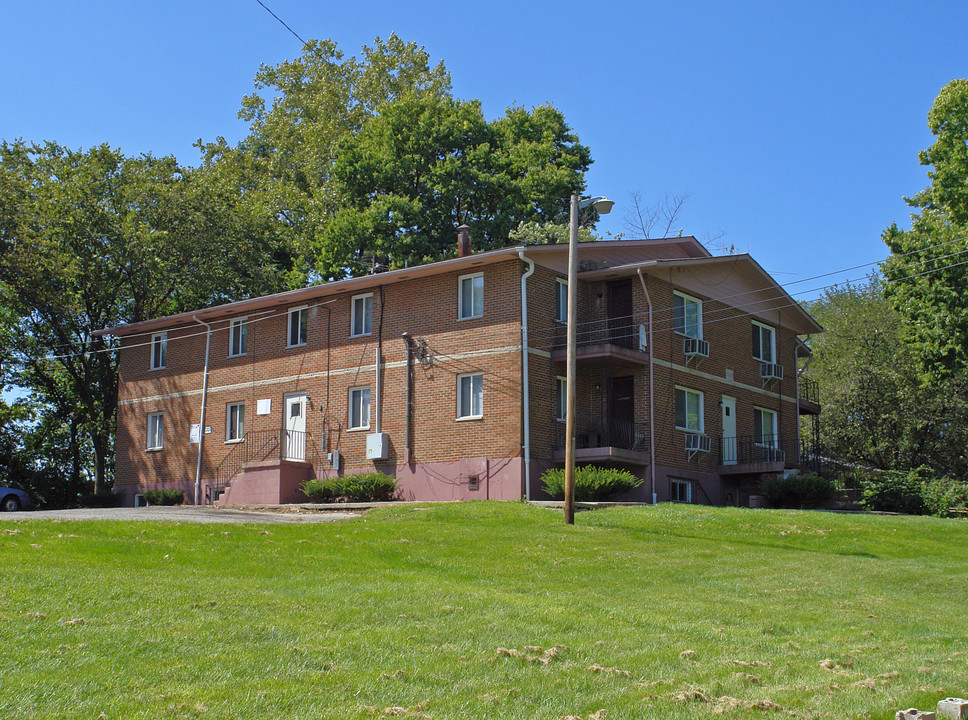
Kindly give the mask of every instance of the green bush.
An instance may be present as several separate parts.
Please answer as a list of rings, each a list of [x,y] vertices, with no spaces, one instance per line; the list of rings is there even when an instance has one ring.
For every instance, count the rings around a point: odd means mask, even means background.
[[[925,483],[933,479],[931,471],[924,466],[906,471],[887,471],[871,474],[862,481],[862,505],[869,510],[917,515],[925,513],[925,505],[923,493]]]
[[[591,466],[575,468],[575,500],[582,502],[603,500],[611,496],[631,490],[642,484],[643,480],[624,470]],[[563,469],[549,469],[540,477],[546,492],[554,498],[564,498],[564,490],[565,482]]]
[[[776,476],[765,481],[762,486],[762,491],[770,507],[779,508],[815,508],[824,504],[833,498],[835,493],[835,486],[832,481],[812,474],[800,474],[788,477]]]
[[[184,502],[184,491],[177,489],[157,489],[153,490],[145,490],[142,494],[147,501],[149,505],[170,506],[179,505]]]
[[[968,509],[968,482],[955,480],[947,477],[930,479],[924,483],[922,494],[926,513],[940,517],[948,517],[953,509]]]
[[[373,502],[393,500],[397,488],[396,479],[381,472],[372,472],[324,479],[312,479],[302,485],[301,490],[309,499],[315,502]]]
[[[123,499],[122,493],[117,493],[110,491],[103,491],[99,493],[95,493],[79,495],[78,500],[79,507],[96,508],[103,508],[118,507]]]

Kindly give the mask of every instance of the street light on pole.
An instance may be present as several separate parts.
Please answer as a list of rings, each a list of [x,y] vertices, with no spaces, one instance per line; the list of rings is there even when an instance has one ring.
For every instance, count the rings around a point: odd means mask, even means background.
[[[566,435],[565,458],[565,488],[564,511],[566,524],[574,524],[575,457],[576,355],[577,307],[577,282],[578,260],[577,256],[579,211],[593,205],[599,214],[608,214],[615,203],[602,196],[581,199],[577,194],[570,197],[570,216],[569,239],[566,359]]]

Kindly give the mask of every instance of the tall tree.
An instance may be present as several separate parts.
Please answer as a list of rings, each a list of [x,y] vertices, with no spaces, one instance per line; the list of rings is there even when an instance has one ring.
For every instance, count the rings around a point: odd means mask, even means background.
[[[494,122],[485,121],[478,101],[457,101],[451,95],[450,77],[442,63],[432,66],[424,49],[393,36],[364,48],[360,58],[345,58],[332,40],[308,42],[300,58],[274,67],[263,66],[256,78],[256,93],[245,98],[240,116],[250,123],[250,135],[234,148],[220,139],[204,148],[205,165],[217,168],[227,163],[242,169],[247,179],[247,191],[272,208],[301,262],[290,276],[291,285],[302,285],[307,278],[328,280],[366,271],[376,262],[393,266],[439,259],[450,252],[455,227],[463,222],[473,223],[475,239],[490,248],[507,242],[510,231],[523,221],[545,222],[562,214],[568,195],[583,188],[583,174],[591,161],[588,149],[579,144],[560,112],[545,104],[530,111],[515,106]]]
[[[372,46],[363,46],[360,59],[344,56],[333,40],[312,40],[304,46],[301,57],[272,66],[262,65],[255,78],[255,92],[244,98],[239,117],[249,123],[249,135],[233,148],[222,137],[203,147],[203,163],[219,171],[226,166],[243,175],[247,194],[256,197],[275,214],[282,233],[301,261],[290,276],[290,286],[302,286],[313,273],[319,237],[343,200],[333,186],[332,172],[341,139],[358,132],[383,104],[405,95],[450,97],[451,80],[442,62],[432,67],[425,49],[391,34],[386,40],[376,39]]]
[[[809,306],[809,311],[826,329],[811,341],[812,357],[807,376],[819,383],[824,409],[820,425],[821,447],[827,455],[884,469],[904,470],[928,464],[935,472],[963,478],[968,472],[968,459],[963,451],[968,441],[968,373],[962,371],[932,385],[921,384],[917,352],[903,340],[902,319],[884,296],[882,282],[873,278],[866,284],[834,287]]]
[[[968,80],[953,80],[942,89],[928,115],[928,125],[937,139],[931,147],[919,154],[921,164],[934,167],[929,173],[930,186],[907,201],[913,208],[911,230],[904,231],[893,225],[885,231],[883,238],[892,254],[883,265],[885,276],[892,282],[886,289],[887,296],[904,320],[905,338],[916,350],[926,382],[952,376],[968,366],[968,296],[963,291],[968,285],[968,266],[965,254],[968,250]]]
[[[476,247],[484,249],[508,245],[510,232],[522,222],[546,222],[564,214],[569,194],[583,187],[583,174],[590,162],[589,149],[579,144],[559,112],[548,105],[529,110],[510,108],[502,119],[486,122],[479,101],[458,101],[448,98],[408,96],[388,103],[360,131],[341,142],[333,173],[345,203],[324,232],[318,268],[323,277],[338,277],[366,265],[362,258],[376,256],[378,262],[391,268],[441,259],[454,254],[453,230],[463,222],[473,225]]]
[[[92,446],[94,488],[100,492],[108,482],[113,454],[114,415],[117,398],[117,361],[104,340],[93,336],[93,331],[282,287],[269,215],[237,191],[225,174],[182,169],[173,158],[128,158],[104,145],[82,153],[51,144],[0,143],[0,292],[10,345],[12,382],[33,392],[42,411],[72,420],[72,432],[84,433]]]

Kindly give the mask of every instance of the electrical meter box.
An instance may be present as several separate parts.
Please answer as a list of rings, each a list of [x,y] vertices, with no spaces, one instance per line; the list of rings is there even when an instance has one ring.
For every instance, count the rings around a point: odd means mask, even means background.
[[[389,448],[388,434],[384,433],[371,433],[366,436],[366,456],[367,460],[385,460],[388,458]]]

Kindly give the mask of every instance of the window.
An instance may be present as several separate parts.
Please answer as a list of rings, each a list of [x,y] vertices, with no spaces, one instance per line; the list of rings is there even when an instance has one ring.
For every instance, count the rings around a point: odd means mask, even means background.
[[[753,321],[752,324],[752,351],[753,357],[763,362],[771,363],[775,362],[775,332],[772,327]]]
[[[457,376],[457,415],[458,419],[469,418],[482,418],[483,384],[483,373],[474,373]]]
[[[702,301],[679,292],[674,292],[673,304],[674,308],[674,331],[692,338],[702,339]]]
[[[351,325],[351,336],[358,336],[371,334],[372,328],[372,315],[373,293],[352,297]]]
[[[349,429],[367,429],[370,425],[370,391],[369,387],[358,387],[349,389]]]
[[[778,446],[777,419],[777,413],[771,410],[754,407],[754,442],[759,445],[774,448]]]
[[[151,351],[151,358],[150,369],[156,369],[165,368],[167,364],[167,332],[152,334]]]
[[[298,346],[306,344],[307,340],[308,320],[308,308],[302,307],[298,308],[290,309],[288,315],[289,319],[288,326],[288,346]]]
[[[677,428],[699,433],[704,432],[703,402],[703,393],[685,388],[675,387],[675,422]]]
[[[692,482],[678,478],[670,478],[671,501],[681,503],[692,503],[691,494]]]
[[[147,419],[148,419],[147,432],[147,450],[159,450],[163,448],[163,442],[164,426],[163,413],[149,413]]]
[[[230,324],[229,335],[229,356],[245,355],[247,351],[247,319],[242,319],[232,320]]]
[[[483,303],[484,283],[483,272],[472,275],[463,276],[459,278],[459,319],[464,319],[482,317],[483,313]]]
[[[568,285],[567,281],[560,279],[556,279],[556,313],[555,318],[557,322],[566,323],[568,310]]]
[[[238,442],[243,440],[245,435],[244,425],[245,413],[245,408],[244,403],[229,403],[227,407],[226,436],[226,442]]]
[[[567,378],[560,376],[556,378],[556,419],[561,422],[566,421],[567,405]]]

